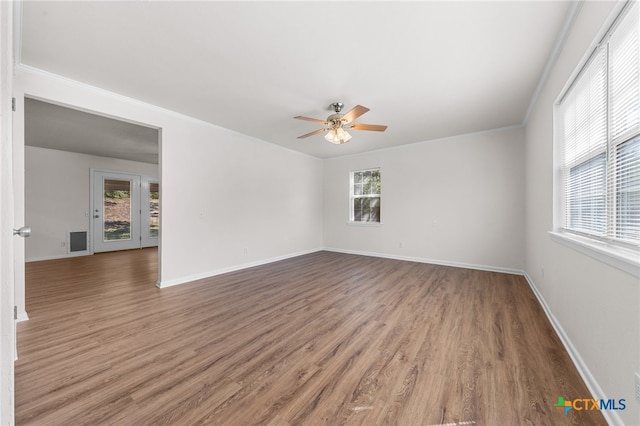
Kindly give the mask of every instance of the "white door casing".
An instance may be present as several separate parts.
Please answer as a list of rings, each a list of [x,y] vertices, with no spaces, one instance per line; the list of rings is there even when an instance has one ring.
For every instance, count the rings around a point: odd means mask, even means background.
[[[101,252],[149,247],[158,245],[158,179],[133,174],[92,170],[92,203],[91,207],[92,229],[92,244],[94,253]]]
[[[13,241],[20,239],[13,236],[15,203],[14,198],[13,163],[13,119],[12,104],[13,70],[13,2],[0,2],[0,153],[0,222],[0,424],[14,424],[14,360],[17,356],[16,345],[16,329],[14,317],[15,295],[15,272],[14,267],[16,246]]]

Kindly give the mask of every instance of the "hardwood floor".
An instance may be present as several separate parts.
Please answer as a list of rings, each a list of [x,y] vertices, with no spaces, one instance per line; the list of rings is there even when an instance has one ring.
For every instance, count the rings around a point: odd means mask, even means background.
[[[17,424],[60,425],[148,425],[152,424],[279,425],[517,425],[606,424],[600,412],[571,410],[567,415],[553,406],[560,395],[568,399],[591,397],[523,277],[503,274],[327,252],[320,252],[166,289],[155,288],[157,256],[154,248],[27,264],[27,310],[31,320],[18,324],[19,357],[15,368]]]

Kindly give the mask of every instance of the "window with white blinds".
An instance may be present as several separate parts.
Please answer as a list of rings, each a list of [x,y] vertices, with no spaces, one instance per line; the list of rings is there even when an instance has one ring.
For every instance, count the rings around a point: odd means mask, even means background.
[[[554,112],[560,167],[559,189],[563,199],[561,204],[564,230],[611,242],[638,247],[640,243],[640,54],[638,2],[629,2],[581,71],[562,97]]]

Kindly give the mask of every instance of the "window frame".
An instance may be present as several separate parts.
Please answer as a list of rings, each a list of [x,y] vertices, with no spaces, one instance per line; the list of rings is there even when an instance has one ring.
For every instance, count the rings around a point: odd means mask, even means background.
[[[616,174],[620,168],[616,155],[620,155],[619,150],[626,143],[633,143],[640,135],[640,131],[637,127],[614,139],[611,129],[612,118],[611,113],[612,98],[610,77],[611,69],[608,47],[610,39],[633,5],[632,2],[620,2],[613,11],[583,58],[564,86],[554,104],[553,112],[554,174],[553,184],[554,198],[553,230],[549,232],[551,238],[555,241],[591,256],[640,278],[640,241],[626,241],[616,236],[620,234],[616,211],[619,195],[619,178]],[[604,45],[606,62],[605,77],[606,139],[605,147],[582,154],[570,161],[564,161],[565,140],[561,130],[563,124],[559,121],[562,103],[589,68]],[[583,232],[569,227],[568,200],[567,175],[570,170],[578,168],[605,154],[605,168],[604,187],[605,197],[604,232],[601,236],[592,231]]]
[[[382,200],[382,172],[380,167],[373,167],[364,169],[352,170],[349,173],[349,218],[348,223],[353,225],[374,226],[381,225],[382,223],[381,218],[382,216],[381,212]],[[378,194],[373,193],[363,194],[355,194],[355,178],[356,174],[361,173],[371,172],[376,170],[380,176],[380,190]],[[379,206],[378,209],[378,220],[356,220],[355,215],[355,203],[356,199],[361,199],[363,198],[377,198]]]

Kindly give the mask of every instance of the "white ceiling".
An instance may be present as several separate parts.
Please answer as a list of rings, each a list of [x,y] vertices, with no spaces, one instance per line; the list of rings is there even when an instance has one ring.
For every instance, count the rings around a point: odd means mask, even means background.
[[[159,133],[157,129],[142,126],[32,99],[25,99],[25,144],[31,146],[122,159],[147,163],[158,164]]]
[[[25,1],[22,6],[21,63],[163,107],[322,159],[468,133],[522,124],[537,85],[569,7],[569,1],[542,1],[316,2],[184,2],[89,2]],[[386,133],[354,131],[351,142],[336,147],[318,135],[300,141],[296,137],[320,128],[314,123],[292,119],[296,114],[323,119],[329,115],[328,104],[342,100],[347,110],[359,103],[372,109],[357,122],[389,125]]]

